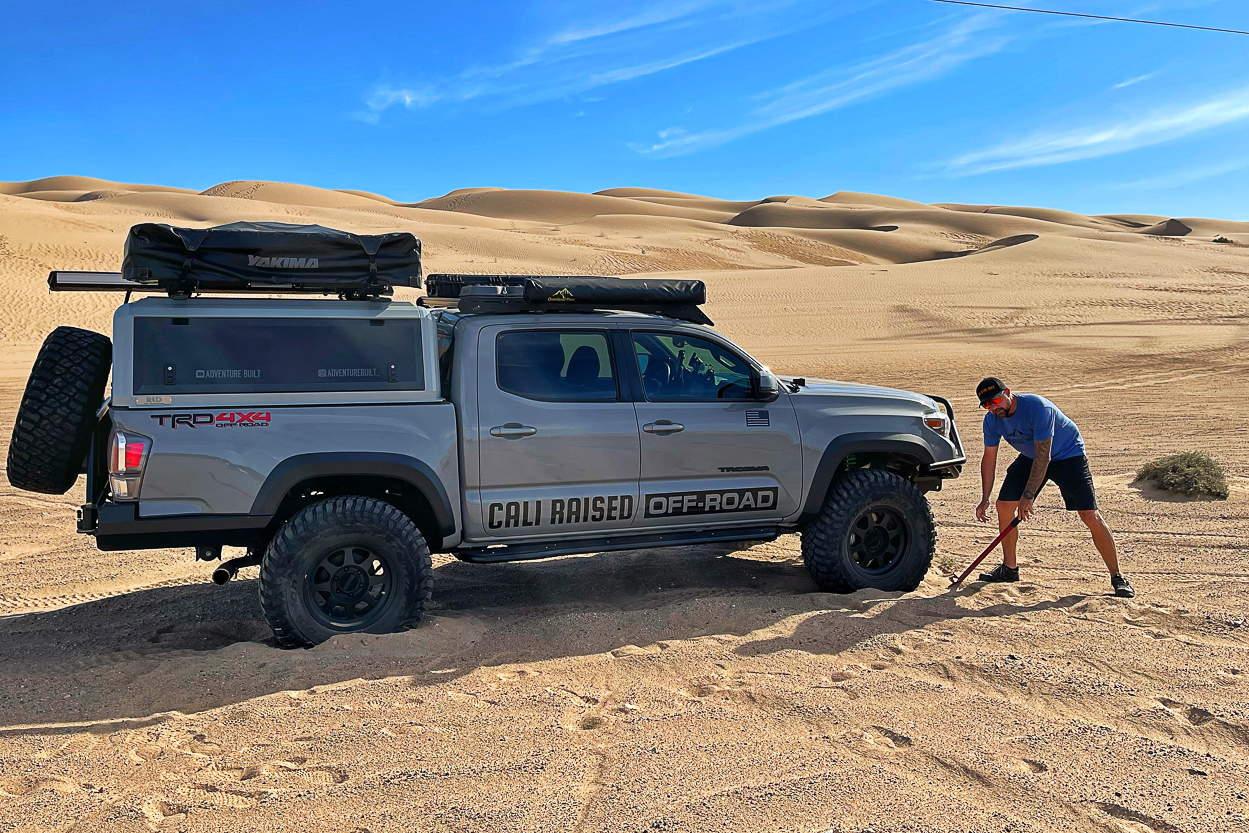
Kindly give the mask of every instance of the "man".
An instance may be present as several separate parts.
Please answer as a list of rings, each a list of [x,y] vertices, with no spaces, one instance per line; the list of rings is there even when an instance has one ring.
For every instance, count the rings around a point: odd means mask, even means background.
[[[1095,545],[1111,573],[1111,584],[1116,596],[1134,598],[1135,592],[1128,580],[1120,573],[1113,535],[1097,508],[1093,482],[1082,437],[1076,425],[1049,400],[1033,394],[1014,394],[997,377],[987,377],[978,384],[977,393],[981,406],[987,410],[983,424],[985,450],[981,465],[982,499],[974,512],[978,521],[987,522],[988,505],[995,478],[999,442],[1003,438],[1020,453],[1008,468],[996,504],[1000,532],[1006,530],[1013,519],[1027,521],[1034,513],[1034,501],[1046,482],[1052,481],[1058,486],[1067,510],[1077,512],[1090,531]],[[1018,529],[1002,540],[1003,563],[990,572],[981,574],[979,579],[990,582],[1013,582],[1019,579],[1016,555]]]

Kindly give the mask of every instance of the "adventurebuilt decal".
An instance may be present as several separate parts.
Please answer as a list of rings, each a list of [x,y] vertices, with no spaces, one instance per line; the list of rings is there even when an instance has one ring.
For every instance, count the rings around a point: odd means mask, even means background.
[[[154,414],[150,417],[157,421],[159,426],[177,428],[181,427],[196,428],[203,427],[236,428],[269,427],[271,423],[271,412],[222,412],[220,413],[164,414]]]

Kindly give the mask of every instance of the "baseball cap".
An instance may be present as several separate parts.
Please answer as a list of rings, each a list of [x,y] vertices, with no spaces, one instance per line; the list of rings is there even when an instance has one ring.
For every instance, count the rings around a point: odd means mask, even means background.
[[[977,384],[976,391],[981,405],[992,399],[996,398],[1002,394],[1006,389],[1006,385],[997,377],[987,377]]]

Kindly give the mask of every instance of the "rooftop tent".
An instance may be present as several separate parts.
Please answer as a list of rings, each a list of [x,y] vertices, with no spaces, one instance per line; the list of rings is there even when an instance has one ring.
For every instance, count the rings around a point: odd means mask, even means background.
[[[308,290],[387,295],[393,286],[419,286],[421,277],[421,242],[409,232],[362,235],[319,226],[264,222],[241,222],[207,228],[180,228],[165,224],[145,223],[132,227],[125,243],[122,275],[127,282],[156,285],[173,292],[260,290],[293,286]]]

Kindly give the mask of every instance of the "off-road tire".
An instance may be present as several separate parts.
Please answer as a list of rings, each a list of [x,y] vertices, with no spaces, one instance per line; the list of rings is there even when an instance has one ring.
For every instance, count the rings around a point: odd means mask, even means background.
[[[801,545],[804,562],[819,588],[827,592],[851,592],[868,587],[890,591],[910,591],[917,587],[930,567],[936,547],[936,528],[932,512],[924,495],[913,483],[894,473],[875,469],[860,469],[847,473],[835,481],[817,517],[802,531]],[[887,513],[902,530],[904,541],[898,545],[896,558],[886,567],[875,571],[864,569],[852,554],[851,535],[855,523]]]
[[[412,519],[392,505],[380,500],[359,496],[339,496],[315,502],[298,512],[275,535],[263,556],[258,586],[261,607],[280,647],[312,646],[339,634],[356,632],[389,633],[420,619],[432,596],[432,568],[429,548]],[[316,576],[327,558],[333,558],[339,553],[364,551],[380,560],[391,579],[382,610],[355,621],[331,622],[317,598],[329,598],[328,594],[317,595]]]
[[[111,366],[112,344],[106,336],[87,330],[63,326],[55,329],[44,342],[37,356],[20,404],[7,457],[7,476],[13,487],[33,492],[60,495],[72,488],[82,470],[96,416],[102,404]]]

